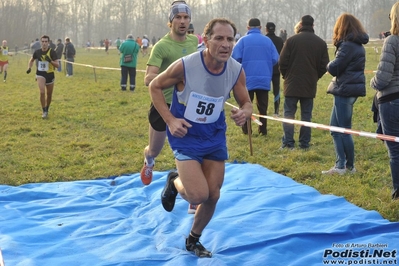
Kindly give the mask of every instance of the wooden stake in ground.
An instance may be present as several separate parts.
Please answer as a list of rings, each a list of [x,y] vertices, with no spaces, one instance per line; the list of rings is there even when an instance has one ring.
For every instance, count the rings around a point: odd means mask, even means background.
[[[251,156],[253,155],[252,140],[252,133],[251,124],[251,120],[248,120],[246,124],[247,124],[248,139],[249,141],[250,150],[250,154]]]

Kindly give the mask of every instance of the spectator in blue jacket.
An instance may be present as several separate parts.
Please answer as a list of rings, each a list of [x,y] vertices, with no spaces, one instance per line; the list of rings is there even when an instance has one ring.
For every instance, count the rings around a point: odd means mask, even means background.
[[[246,75],[246,85],[252,102],[256,93],[257,107],[260,115],[267,115],[268,101],[268,94],[273,73],[273,66],[278,62],[279,54],[275,46],[270,38],[265,36],[261,32],[261,23],[259,19],[255,18],[251,18],[248,22],[247,30],[248,31],[246,35],[240,38],[233,49],[232,57],[236,60],[241,63]],[[259,119],[263,124],[259,126],[258,131],[261,135],[267,135],[267,121],[264,117]],[[248,134],[248,128],[246,123],[242,128],[244,134]]]
[[[330,121],[330,125],[332,126],[350,129],[352,125],[353,106],[359,96],[366,96],[366,89],[365,84],[366,80],[364,72],[366,58],[364,44],[368,43],[369,37],[360,21],[354,16],[348,13],[344,13],[338,17],[333,30],[333,44],[336,46],[335,57],[327,66],[327,70],[333,77],[328,88],[327,93],[334,95],[334,102]],[[355,173],[354,161],[355,157],[354,146],[352,135],[338,132],[331,132],[333,139],[336,155],[335,165],[331,169],[321,172],[324,174],[337,174],[341,175],[347,172]]]

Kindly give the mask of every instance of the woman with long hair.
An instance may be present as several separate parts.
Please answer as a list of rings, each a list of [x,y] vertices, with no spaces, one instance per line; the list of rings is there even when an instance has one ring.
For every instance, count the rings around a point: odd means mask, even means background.
[[[327,93],[333,94],[334,99],[330,122],[331,126],[350,129],[352,125],[353,106],[359,96],[366,96],[366,90],[365,83],[366,81],[364,72],[366,59],[363,45],[368,43],[369,37],[360,21],[354,16],[348,13],[344,13],[337,18],[333,31],[333,43],[336,48],[335,57],[327,66],[327,70],[333,77],[328,87]],[[353,173],[356,171],[354,164],[355,158],[354,143],[351,135],[337,132],[331,132],[333,139],[336,156],[335,164],[331,169],[321,172],[324,174],[344,174],[348,172]]]
[[[370,82],[371,87],[376,90],[376,99],[380,121],[380,125],[382,129],[383,134],[395,136],[399,137],[399,2],[397,2],[392,6],[389,18],[391,21],[390,36],[386,37],[384,41],[377,72]],[[399,143],[392,141],[385,141],[390,159],[390,165],[393,187],[392,199],[399,199]]]

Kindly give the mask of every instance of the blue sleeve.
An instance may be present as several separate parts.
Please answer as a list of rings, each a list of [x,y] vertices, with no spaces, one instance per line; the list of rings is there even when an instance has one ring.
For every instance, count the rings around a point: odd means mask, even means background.
[[[244,39],[240,39],[236,44],[233,49],[232,56],[237,62],[242,63],[243,47],[242,48],[243,40]]]

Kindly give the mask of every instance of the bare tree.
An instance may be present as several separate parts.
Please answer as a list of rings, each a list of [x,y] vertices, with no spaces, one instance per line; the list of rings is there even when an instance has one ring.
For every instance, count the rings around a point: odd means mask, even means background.
[[[84,40],[91,40],[92,38],[92,34],[93,26],[95,18],[95,6],[97,1],[95,0],[82,0],[81,3],[81,14],[82,19],[81,19],[83,26]]]
[[[336,18],[338,17],[337,10],[333,8],[333,2],[329,0],[322,0],[315,6],[315,10],[317,14],[323,14],[324,19],[321,18],[323,17],[319,17],[316,24],[316,28],[315,30],[319,36],[320,37],[327,41],[331,39],[332,37],[332,32],[335,22]]]
[[[0,0],[0,20],[3,24],[0,28],[0,36],[12,43],[24,43],[36,38],[45,33],[55,37],[70,37],[76,45],[82,44],[82,40],[124,37],[128,32],[140,37],[144,34],[160,37],[169,31],[167,24],[172,0],[121,0],[117,1],[103,0]],[[389,30],[390,24],[388,18],[388,14],[392,5],[392,0],[380,0],[376,9],[374,0],[305,0],[301,1],[293,0],[202,0],[203,1],[187,1],[192,10],[192,16],[196,33],[201,33],[206,23],[211,19],[217,17],[224,17],[232,19],[242,34],[245,30],[246,24],[249,18],[254,17],[261,19],[262,25],[271,20],[281,29],[286,29],[289,34],[293,34],[293,28],[303,15],[309,14],[314,17],[316,34],[325,39],[330,39],[333,26],[337,17],[344,12],[351,13],[360,19],[371,36],[377,37],[378,32]]]
[[[53,23],[53,19],[57,14],[57,0],[38,0],[40,9],[42,13],[41,15],[44,19],[44,21],[42,21],[43,25],[41,25],[41,30],[48,35],[50,35],[54,33],[54,29],[52,27]]]
[[[132,1],[128,0],[122,0],[120,1],[115,3],[111,8],[112,17],[115,17],[116,22],[115,22],[113,26],[112,32],[109,33],[109,35],[118,35],[115,37],[125,36],[129,33],[133,33],[134,26],[132,26],[136,24],[134,13],[137,7],[134,6]]]
[[[67,17],[67,18],[70,23],[70,30],[68,36],[72,39],[75,44],[77,48],[80,42],[79,36],[80,38],[82,34],[79,34],[81,31],[82,26],[80,17],[81,3],[82,0],[71,0],[70,4],[70,10],[69,17]]]
[[[10,46],[12,45],[20,47],[23,47],[25,43],[29,44],[31,40],[38,36],[37,29],[38,28],[34,28],[31,22],[31,17],[35,12],[31,9],[30,5],[31,5],[30,1],[24,0],[0,0],[0,21],[2,21],[2,25],[0,28],[0,35],[3,39],[7,39]]]

